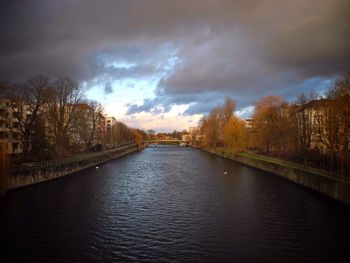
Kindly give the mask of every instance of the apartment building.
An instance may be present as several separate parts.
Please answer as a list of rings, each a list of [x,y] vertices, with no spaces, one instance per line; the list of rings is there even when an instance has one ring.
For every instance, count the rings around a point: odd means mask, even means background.
[[[115,117],[109,116],[107,117],[105,117],[105,131],[104,144],[108,147],[112,147],[116,145],[117,144],[114,139],[116,130],[117,123],[118,123]]]
[[[22,151],[21,133],[20,128],[19,117],[18,113],[23,115],[21,119],[24,121],[31,116],[31,113],[28,106],[23,106],[25,107],[24,111],[20,112],[16,108],[9,99],[4,98],[0,98],[0,140],[4,141],[7,145],[7,150],[9,154],[20,154]]]
[[[20,110],[18,110],[11,100],[6,98],[0,98],[0,140],[4,141],[7,145],[7,150],[9,154],[21,154],[23,149],[21,134],[22,136],[21,128],[31,116],[31,112],[29,106],[23,104]],[[88,114],[91,113],[91,109],[89,105],[82,103],[81,104],[69,105],[69,107],[76,107],[80,110],[79,114],[79,118],[75,121],[78,127],[82,119],[84,121],[86,136],[91,132],[93,123]],[[106,126],[105,122],[105,118],[100,112],[96,124],[95,134],[91,145],[101,145],[104,143]],[[82,130],[73,129],[70,135],[70,141],[74,144],[84,144]],[[50,138],[50,133],[48,127],[49,123],[44,123],[45,129],[44,133],[46,134],[47,138]],[[30,144],[29,149],[30,151],[31,146]],[[19,114],[23,114],[20,117]],[[21,126],[19,121],[21,121]]]
[[[245,121],[245,127],[248,132],[249,132],[253,131],[256,124],[256,122],[255,118],[246,118]]]
[[[113,126],[117,124],[117,121],[115,117],[105,117],[105,127],[106,131],[110,130],[112,127]]]
[[[296,115],[298,122],[299,133],[308,129],[310,136],[310,149],[315,148],[327,150],[331,145],[336,149],[341,150],[346,142],[346,141],[350,141],[349,135],[346,131],[345,123],[343,117],[338,110],[336,103],[336,101],[328,99],[322,99],[318,100],[313,100],[304,105],[297,111]]]
[[[96,142],[96,144],[98,144],[103,145],[105,141],[106,131],[106,120],[105,116],[102,115],[104,114],[99,114],[97,124]]]

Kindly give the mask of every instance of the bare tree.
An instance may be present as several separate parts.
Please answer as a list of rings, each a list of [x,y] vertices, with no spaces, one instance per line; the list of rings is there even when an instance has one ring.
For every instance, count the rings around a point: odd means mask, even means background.
[[[62,156],[63,152],[69,145],[69,135],[74,129],[75,122],[78,116],[79,112],[79,108],[74,106],[83,101],[84,95],[82,88],[74,81],[69,78],[60,78],[54,82],[51,90],[50,99],[48,105],[48,110],[47,119],[49,124],[49,128],[53,143],[59,156]]]
[[[94,144],[97,144],[98,128],[99,123],[103,117],[103,108],[102,104],[93,100],[91,100],[84,103],[76,105],[74,106],[79,108],[77,114],[77,118],[75,124],[76,129],[79,135],[79,139],[83,141],[87,150],[91,149]]]
[[[328,91],[328,96],[332,98],[336,101],[335,105],[342,118],[342,141],[342,145],[343,151],[345,156],[349,157],[349,153],[350,131],[350,71],[341,77],[336,82],[334,87]]]
[[[48,98],[48,92],[50,85],[49,79],[45,76],[39,75],[29,79],[22,85],[17,85],[12,88],[9,94],[9,97],[11,101],[10,105],[12,113],[13,120],[10,127],[13,133],[18,130],[20,135],[19,135],[22,145],[22,156],[26,158],[30,150],[35,129],[39,123],[39,119],[43,113],[44,109],[44,105]]]
[[[294,115],[294,122],[297,138],[298,147],[302,156],[303,162],[306,166],[308,157],[308,151],[310,150],[312,135],[313,126],[312,119],[312,112],[307,108],[307,104],[313,100],[315,100],[318,98],[318,94],[312,91],[307,93],[303,93],[297,97],[296,104],[296,111]]]

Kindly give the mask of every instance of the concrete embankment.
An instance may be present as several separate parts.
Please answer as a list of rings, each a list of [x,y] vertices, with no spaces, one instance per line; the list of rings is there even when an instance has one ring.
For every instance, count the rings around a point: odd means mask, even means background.
[[[346,177],[346,180],[340,176],[334,175],[321,170],[276,159],[249,153],[233,153],[224,149],[202,149],[213,154],[232,160],[242,163],[246,165],[266,171],[282,177],[288,180],[338,200],[350,206],[350,182]]]
[[[0,197],[6,194],[6,193],[8,189],[9,168],[9,164],[7,150],[7,143],[0,141]]]
[[[108,161],[137,151],[142,149],[135,144],[131,144],[107,150],[101,152],[82,155],[77,156],[67,159],[30,163],[12,167],[12,172],[10,176],[8,188],[9,190],[31,185],[59,178],[85,169],[91,167],[93,167]]]

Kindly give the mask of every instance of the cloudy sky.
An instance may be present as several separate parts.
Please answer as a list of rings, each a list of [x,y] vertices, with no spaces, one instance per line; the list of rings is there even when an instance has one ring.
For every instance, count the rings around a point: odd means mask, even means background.
[[[275,94],[291,100],[302,91],[313,90],[322,91],[331,85],[337,76],[350,68],[350,0],[165,0],[29,1],[0,1],[0,24],[1,35],[0,48],[0,79],[17,83],[35,74],[45,74],[51,77],[67,76],[78,81],[86,90],[89,98],[98,100],[104,104],[108,115],[113,115],[130,126],[161,131],[179,130],[196,125],[199,118],[210,109],[222,102],[226,95],[236,100],[238,113],[247,117],[255,100],[263,96]]]

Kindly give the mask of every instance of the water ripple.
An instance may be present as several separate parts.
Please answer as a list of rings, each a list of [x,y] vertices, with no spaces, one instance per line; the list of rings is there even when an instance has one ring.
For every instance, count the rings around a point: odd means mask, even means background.
[[[348,209],[330,200],[269,174],[189,148],[159,147],[145,150],[102,165],[99,170],[90,169],[75,175],[12,193],[0,203],[0,207],[5,216],[1,218],[1,229],[7,244],[3,253],[9,261],[82,262],[236,262],[323,262],[349,255],[350,233],[350,214]],[[229,176],[224,176],[223,171],[229,171]]]

